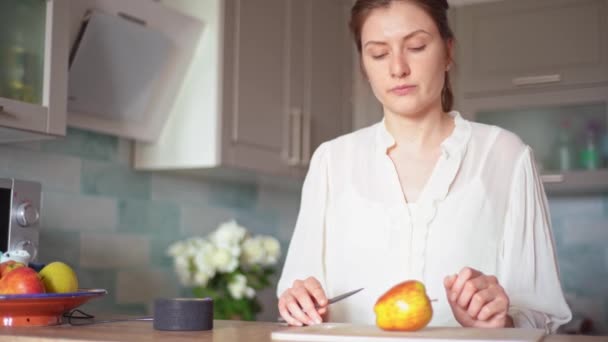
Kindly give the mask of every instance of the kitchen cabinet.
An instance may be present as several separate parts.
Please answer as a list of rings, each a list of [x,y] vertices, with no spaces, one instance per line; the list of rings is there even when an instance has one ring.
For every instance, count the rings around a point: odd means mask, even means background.
[[[542,89],[561,89],[584,86],[594,86],[608,83],[608,0],[512,0],[461,7],[457,9],[458,57],[463,95],[467,97],[485,96],[489,94],[520,93]]]
[[[20,141],[66,135],[66,108],[68,48],[67,0],[3,0],[0,4],[0,22],[2,26],[0,33],[0,142]]]
[[[198,175],[220,173],[230,169],[262,174],[300,178],[305,171],[313,151],[320,143],[349,131],[351,127],[351,102],[353,49],[347,26],[350,1],[282,0],[213,0],[205,1],[182,0],[166,1],[166,5],[194,16],[205,22],[205,29],[198,44],[195,56],[159,140],[153,143],[136,143],[134,165],[138,170],[167,170]]]
[[[460,109],[467,118],[475,121],[499,126],[515,133],[534,150],[536,165],[548,194],[563,194],[604,192],[608,191],[608,146],[604,145],[608,143],[608,86],[602,87],[571,89],[558,89],[541,93],[531,92],[526,93],[463,99]],[[596,162],[590,164],[587,145],[590,136],[593,140],[597,151]]]
[[[601,192],[608,191],[608,158],[602,150],[602,140],[608,129],[608,0],[542,0],[532,1],[514,0],[465,6],[454,10],[452,14],[457,42],[455,91],[459,111],[470,120],[499,126],[515,133],[534,150],[536,165],[548,194],[563,194]],[[588,165],[587,145],[591,139],[597,151],[596,166]]]

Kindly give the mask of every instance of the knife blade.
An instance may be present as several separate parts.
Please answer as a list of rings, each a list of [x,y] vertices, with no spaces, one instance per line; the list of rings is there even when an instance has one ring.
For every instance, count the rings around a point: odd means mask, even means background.
[[[328,305],[329,305],[337,302],[347,298],[359,292],[365,288],[361,288],[351,291],[345,293],[334,297],[328,300],[327,306]],[[321,306],[317,305],[315,306],[318,308]]]

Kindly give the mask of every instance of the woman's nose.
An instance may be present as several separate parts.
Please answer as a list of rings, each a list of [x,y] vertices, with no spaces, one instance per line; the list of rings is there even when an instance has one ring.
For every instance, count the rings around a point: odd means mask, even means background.
[[[403,55],[404,54],[398,53],[400,54],[392,54],[390,64],[390,69],[391,77],[397,78],[401,78],[409,75],[410,71],[409,65]]]

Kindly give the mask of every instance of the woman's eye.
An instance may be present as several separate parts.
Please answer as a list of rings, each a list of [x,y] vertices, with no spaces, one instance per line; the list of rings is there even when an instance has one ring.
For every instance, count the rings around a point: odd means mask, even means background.
[[[376,60],[379,60],[383,58],[388,54],[385,53],[382,53],[378,54],[372,54],[372,58]]]
[[[409,49],[410,51],[417,52],[423,51],[426,47],[426,45],[420,45],[422,46],[410,47]]]

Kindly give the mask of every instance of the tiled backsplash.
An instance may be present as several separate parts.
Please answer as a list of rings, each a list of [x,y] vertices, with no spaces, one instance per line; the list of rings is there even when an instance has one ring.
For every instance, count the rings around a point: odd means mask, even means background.
[[[275,236],[281,241],[284,253],[290,238],[299,206],[299,192],[262,185],[243,185],[177,177],[157,173],[135,172],[129,166],[131,147],[129,141],[70,128],[66,139],[11,145],[0,145],[0,177],[11,177],[42,182],[43,192],[42,226],[40,236],[40,262],[59,260],[68,262],[75,267],[82,287],[108,289],[109,295],[85,305],[89,311],[142,315],[147,313],[154,298],[165,296],[189,295],[189,291],[181,289],[173,272],[171,259],[164,255],[168,245],[176,240],[197,235],[205,235],[215,229],[220,222],[233,218],[256,234],[267,234]],[[265,320],[275,320],[277,316],[274,288],[261,293],[265,309],[259,318]]]
[[[173,272],[170,259],[165,256],[166,247],[175,240],[209,232],[224,220],[235,218],[255,234],[271,234],[279,239],[285,252],[294,226],[299,206],[299,192],[258,185],[242,185],[190,179],[155,173],[135,172],[129,167],[130,143],[124,140],[70,128],[67,139],[12,145],[0,145],[0,177],[12,177],[39,181],[43,184],[44,202],[40,257],[42,261],[63,260],[75,265],[83,287],[107,288],[111,294],[86,306],[90,311],[135,314],[146,314],[154,297],[188,294],[178,284]],[[608,334],[608,215],[608,196],[594,196],[550,198],[550,205],[563,284],[574,313],[593,318],[598,333]],[[277,314],[273,288],[261,294],[266,309],[259,318],[263,320],[274,320]]]

